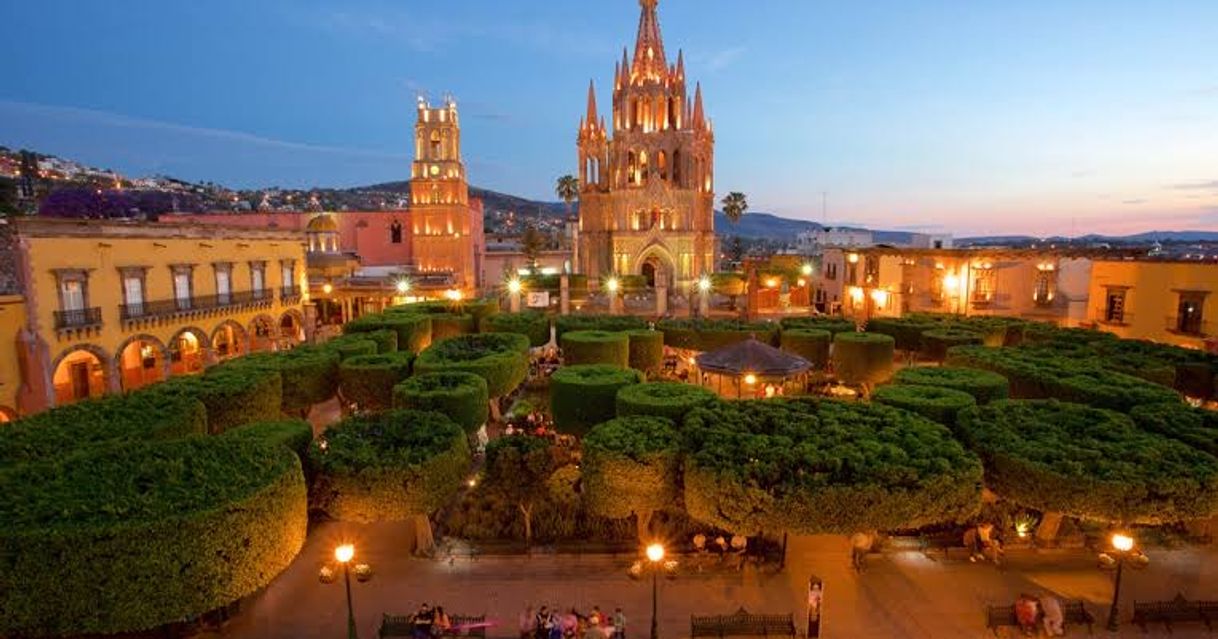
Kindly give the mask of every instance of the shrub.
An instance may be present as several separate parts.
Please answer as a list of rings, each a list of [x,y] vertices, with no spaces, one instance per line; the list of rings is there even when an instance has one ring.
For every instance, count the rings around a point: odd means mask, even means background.
[[[923,332],[938,328],[938,323],[919,319],[915,317],[876,317],[869,320],[866,327],[867,332],[893,336],[895,349],[917,353],[923,349]]]
[[[415,363],[415,374],[451,371],[457,371],[474,373],[486,380],[490,397],[499,397],[512,391],[524,381],[528,372],[528,337],[512,333],[491,333],[489,334],[465,335],[440,341],[422,353]]]
[[[647,530],[643,523],[653,511],[664,509],[676,502],[678,490],[679,442],[673,423],[667,419],[643,416],[631,416],[609,420],[592,428],[583,441],[582,492],[590,510],[599,515],[611,518],[622,518],[637,514],[641,531]]]
[[[1134,407],[1130,412],[1130,416],[1139,428],[1177,440],[1212,455],[1218,456],[1218,412],[1190,407],[1180,402],[1171,402],[1160,404],[1147,404]]]
[[[973,396],[965,392],[937,386],[924,386],[898,384],[879,387],[872,396],[873,401],[909,411],[948,426],[955,425],[957,414],[963,409],[974,406],[977,402]]]
[[[491,315],[485,318],[480,326],[480,330],[485,333],[516,333],[524,335],[529,339],[530,347],[540,347],[546,345],[550,340],[550,320],[545,314],[534,311],[525,311],[517,313],[502,313]]]
[[[309,449],[310,463],[318,474],[314,486],[315,505],[336,520],[359,522],[404,520],[416,515],[428,514],[442,507],[459,489],[469,468],[470,456],[466,435],[453,421],[438,413],[406,410],[392,410],[344,419],[326,431]]]
[[[13,636],[100,634],[135,632],[194,617],[229,604],[264,587],[292,561],[303,545],[307,524],[306,490],[299,461],[285,448],[221,437],[162,442],[135,442],[119,447],[98,448],[57,459],[20,465],[0,472],[0,549],[0,635]]]
[[[490,298],[485,299],[478,299],[465,301],[460,306],[462,311],[471,315],[473,319],[476,330],[481,330],[489,318],[500,313],[500,305],[498,299]]]
[[[892,374],[895,341],[891,336],[872,333],[854,333],[840,332],[835,335],[832,359],[835,376],[846,384],[876,384],[887,380]]]
[[[780,530],[800,534],[848,533],[863,530],[910,528],[968,517],[979,508],[982,470],[977,458],[955,441],[945,427],[913,414],[880,405],[854,402],[798,400],[753,400],[715,403],[689,412],[683,428],[686,457],[684,464],[685,504],[690,514],[701,521],[743,534]]]
[[[355,333],[353,336],[359,339],[368,339],[374,341],[377,347],[376,352],[371,354],[385,354],[398,351],[398,340],[399,336],[397,331],[389,329],[381,329],[372,331]]]
[[[922,335],[924,355],[930,360],[942,362],[946,357],[948,349],[954,346],[971,345],[982,345],[984,341],[984,335],[970,330],[944,328],[924,331]]]
[[[1032,508],[1086,518],[1131,523],[1155,523],[1207,517],[1218,511],[1218,459],[1171,439],[1138,430],[1128,416],[1116,412],[1052,400],[1003,400],[960,412],[957,429],[968,444],[980,454],[985,464],[987,486],[1002,496]]]
[[[235,369],[256,369],[280,373],[282,382],[282,411],[290,413],[306,411],[315,404],[328,400],[337,393],[339,355],[332,349],[321,346],[302,346],[289,351],[273,353],[256,353],[231,360],[212,370]]]
[[[618,392],[616,398],[616,413],[618,417],[641,416],[661,417],[680,424],[688,412],[694,408],[708,404],[716,400],[714,392],[700,386],[675,382],[653,382],[624,386]]]
[[[590,364],[608,364],[624,368],[629,366],[629,336],[623,332],[591,331],[572,331],[563,334],[560,341],[563,355],[563,363],[567,365]]]
[[[137,392],[84,401],[56,408],[24,418],[0,428],[0,468],[30,461],[59,456],[75,450],[111,443],[177,439],[207,433],[207,411],[200,401],[192,397],[155,393]]]
[[[437,412],[447,416],[469,433],[477,432],[487,420],[489,409],[489,398],[486,381],[476,374],[456,371],[448,371],[414,376],[399,383],[393,389],[393,402],[395,408]]]
[[[616,413],[616,395],[620,388],[643,381],[642,374],[635,370],[607,365],[578,365],[561,367],[551,376],[550,389],[551,410],[557,431],[581,435],[594,425],[612,419]]]
[[[414,355],[407,350],[383,355],[368,355],[355,357],[345,360],[340,366],[340,386],[342,395],[345,400],[354,403],[367,410],[381,410],[389,408],[393,403],[394,386],[410,376]]]
[[[658,321],[657,330],[664,332],[664,344],[671,347],[699,351],[711,351],[755,337],[761,342],[772,345],[777,343],[777,325],[767,322],[744,322],[736,320],[692,319],[671,319]]]
[[[417,353],[428,347],[433,340],[431,318],[427,315],[403,313],[379,313],[360,317],[345,324],[343,329],[346,334],[373,332],[384,330],[391,330],[397,333],[397,350],[406,350]]]
[[[909,367],[898,370],[894,377],[894,382],[900,384],[942,387],[962,391],[972,395],[978,404],[985,404],[991,401],[1010,398],[1009,381],[1001,375],[987,370],[945,367]]]
[[[247,441],[267,442],[276,445],[285,446],[294,452],[302,462],[306,461],[309,446],[313,438],[313,429],[310,423],[302,419],[289,419],[285,420],[247,424],[230,430],[222,435],[225,437]]]
[[[629,354],[629,367],[644,372],[652,372],[657,370],[663,365],[664,355],[664,336],[662,332],[644,329],[627,331]]]
[[[780,334],[781,348],[803,358],[811,363],[815,369],[823,371],[827,370],[829,359],[832,334],[829,330],[805,328],[793,328],[791,329],[783,329]]]
[[[380,352],[377,342],[370,338],[361,337],[364,335],[372,335],[372,333],[359,334],[355,333],[333,339],[325,343],[325,347],[333,351],[338,355],[340,363],[350,357],[365,355],[374,355]],[[393,335],[396,341],[396,333],[383,331],[382,334]]]
[[[555,317],[555,324],[556,337],[560,339],[568,331],[596,330],[614,332],[647,328],[647,322],[639,317],[628,315],[592,315],[570,315]]]
[[[837,316],[819,315],[806,317],[787,317],[780,320],[780,325],[783,330],[794,329],[808,329],[825,330],[834,335],[844,332],[852,333],[857,331],[856,323],[852,320]]]
[[[391,316],[425,316],[431,319],[431,341],[436,341],[459,335],[475,332],[477,325],[475,317],[466,311],[464,304],[449,302],[434,301],[414,303],[387,308],[385,314]]]
[[[208,432],[218,434],[234,427],[253,422],[278,420],[281,416],[283,386],[280,373],[255,366],[243,367],[217,366],[200,375],[173,378],[140,391],[149,394],[161,393],[196,398],[206,406]]]

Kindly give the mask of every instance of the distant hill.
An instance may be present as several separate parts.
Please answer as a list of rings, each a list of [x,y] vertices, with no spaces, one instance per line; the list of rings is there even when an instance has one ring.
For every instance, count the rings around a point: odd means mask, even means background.
[[[1190,230],[1182,231],[1153,231],[1121,236],[1090,234],[1076,237],[1056,236],[1042,238],[1024,235],[988,236],[960,238],[955,241],[957,245],[989,246],[998,245],[1022,245],[1040,242],[1055,243],[1074,243],[1095,244],[1099,243],[1122,244],[1148,244],[1156,242],[1169,243],[1218,242],[1218,232]]]
[[[715,211],[714,223],[716,232],[721,235],[738,236],[745,238],[793,241],[796,235],[800,232],[822,228],[820,224],[814,222],[784,218],[766,212],[746,212],[738,223],[732,224],[722,212]]]

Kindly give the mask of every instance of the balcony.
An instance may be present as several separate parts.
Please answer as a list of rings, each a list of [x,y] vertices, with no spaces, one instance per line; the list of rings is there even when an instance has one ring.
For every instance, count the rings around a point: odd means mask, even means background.
[[[98,326],[101,324],[101,307],[90,307],[87,308],[57,311],[53,311],[55,330],[76,329]]]
[[[280,298],[281,304],[296,304],[301,300],[302,294],[302,290],[300,286],[296,285],[290,285],[280,287]]]
[[[1091,311],[1091,317],[1095,318],[1094,321],[1101,325],[1112,326],[1128,326],[1132,324],[1134,320],[1134,315],[1128,312],[1114,313],[1109,313],[1106,308],[1101,307]]]
[[[120,305],[120,317],[124,321],[169,317],[187,313],[238,308],[270,303],[273,299],[272,289],[249,290],[215,295],[168,299]]]
[[[1204,338],[1214,334],[1214,329],[1213,322],[1205,321],[1199,316],[1169,316],[1166,321],[1166,327],[1167,331],[1179,335]]]

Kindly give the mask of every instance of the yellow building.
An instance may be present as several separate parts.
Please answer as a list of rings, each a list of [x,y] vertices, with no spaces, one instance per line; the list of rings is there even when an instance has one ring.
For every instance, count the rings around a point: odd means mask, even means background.
[[[1101,260],[1093,264],[1088,319],[1098,327],[1124,337],[1150,340],[1193,348],[1218,349],[1218,273],[1218,263],[1204,263],[1192,261],[1131,261]]]
[[[173,225],[137,222],[22,218],[13,220],[16,263],[24,302],[0,298],[0,325],[4,338],[0,359],[2,412],[25,414],[90,397],[129,390],[175,375],[195,373],[212,362],[250,352],[270,350],[306,339],[304,236],[299,232],[184,224]]]

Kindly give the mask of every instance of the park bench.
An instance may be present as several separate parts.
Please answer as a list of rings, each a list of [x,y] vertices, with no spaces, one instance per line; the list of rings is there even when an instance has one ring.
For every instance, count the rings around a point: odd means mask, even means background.
[[[778,637],[783,636],[794,637],[796,633],[793,614],[752,614],[743,608],[730,615],[691,616],[691,637],[718,637],[745,636]]]
[[[1093,631],[1094,617],[1086,608],[1082,600],[1068,600],[1060,602],[1063,614],[1063,624],[1066,628],[1076,625],[1087,625],[1089,635]],[[987,626],[997,637],[1000,627],[1017,627],[1018,623],[1014,605],[1000,605],[998,606],[987,606]]]
[[[928,534],[924,534],[919,537],[919,543],[921,552],[929,558],[931,549],[942,551],[944,560],[950,559],[950,551],[953,549],[959,549],[968,552],[962,541],[962,534],[958,531],[946,531]]]
[[[1213,630],[1212,622],[1218,618],[1218,601],[1188,601],[1180,593],[1171,601],[1135,602],[1133,620],[1143,631],[1147,631],[1147,625],[1153,623],[1163,623],[1169,634],[1173,632],[1173,624],[1192,623],[1203,623],[1208,630]]]
[[[486,633],[485,615],[475,616],[449,615],[453,630],[447,634],[458,636],[480,637],[478,638],[485,639]],[[394,615],[384,614],[378,635],[382,638],[397,637],[414,637],[414,624],[410,615]]]

